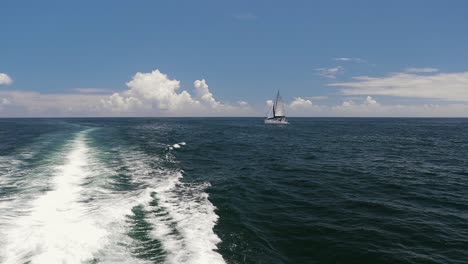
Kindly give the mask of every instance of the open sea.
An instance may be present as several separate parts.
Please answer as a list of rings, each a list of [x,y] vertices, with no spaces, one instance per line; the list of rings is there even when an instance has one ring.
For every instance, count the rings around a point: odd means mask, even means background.
[[[288,126],[265,125],[260,118],[97,118],[93,119],[0,119],[0,263],[94,263],[263,263],[268,264],[291,263],[370,263],[468,263],[468,119],[316,118],[291,118]]]

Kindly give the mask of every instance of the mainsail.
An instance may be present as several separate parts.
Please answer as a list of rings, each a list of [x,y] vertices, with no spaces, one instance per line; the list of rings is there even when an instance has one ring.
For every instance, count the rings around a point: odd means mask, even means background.
[[[275,102],[274,101],[273,110],[274,117],[285,117],[285,113],[284,104],[278,90]]]

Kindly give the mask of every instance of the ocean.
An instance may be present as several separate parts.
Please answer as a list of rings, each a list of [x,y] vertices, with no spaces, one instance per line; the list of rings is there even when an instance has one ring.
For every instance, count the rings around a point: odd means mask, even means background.
[[[468,263],[468,119],[328,118],[291,118],[288,126],[265,125],[260,118],[88,118],[84,119],[0,119],[0,263],[263,263],[267,264],[284,263]]]

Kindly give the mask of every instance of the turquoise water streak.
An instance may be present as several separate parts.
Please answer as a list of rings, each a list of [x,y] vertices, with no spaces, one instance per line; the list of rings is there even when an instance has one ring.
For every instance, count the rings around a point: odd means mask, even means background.
[[[129,119],[0,119],[0,263],[332,263],[465,263],[468,259],[468,161],[468,119],[373,119],[305,118],[291,119],[291,126],[265,126],[262,119],[248,118],[147,118]]]

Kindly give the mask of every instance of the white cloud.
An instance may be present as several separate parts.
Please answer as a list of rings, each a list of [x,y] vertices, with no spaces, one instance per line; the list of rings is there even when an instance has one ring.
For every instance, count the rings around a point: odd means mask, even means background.
[[[127,85],[130,89],[120,93],[115,93],[106,99],[102,100],[102,104],[104,108],[109,109],[114,113],[119,114],[131,113],[135,115],[181,116],[245,116],[254,112],[245,102],[241,104],[233,105],[217,101],[211,92],[205,79],[194,81],[195,97],[185,90],[180,91],[180,82],[174,79],[170,79],[167,75],[156,70],[149,73],[136,73]]]
[[[404,97],[417,98],[436,99],[450,101],[461,101],[468,102],[468,72],[462,72],[458,73],[435,73],[431,75],[422,75],[406,73],[398,73],[382,77],[370,77],[366,76],[354,77],[352,82],[330,83],[329,86],[343,87],[342,93],[346,95],[374,95]]]
[[[397,105],[390,105],[370,104],[367,99],[361,103],[357,103],[352,100],[345,100],[341,105],[328,108],[324,111],[326,114],[325,116],[356,117],[467,117],[468,105],[459,103],[453,104],[429,104],[407,105],[395,104]]]
[[[100,88],[75,88],[71,90],[81,93],[88,94],[99,94],[110,93],[114,91],[112,89]]]
[[[217,100],[209,88],[206,79],[195,80],[192,94],[182,89],[179,81],[171,78],[157,70],[147,73],[138,73],[127,83],[128,89],[114,94],[104,93],[109,89],[89,88],[82,90],[76,89],[74,94],[65,93],[61,94],[48,94],[19,90],[0,90],[0,117],[26,117],[35,116],[39,117],[84,116],[256,116],[264,114],[260,108],[256,110],[243,100],[231,104]],[[465,73],[445,73],[419,74],[399,73],[382,77],[357,77],[351,82],[330,84],[334,86],[340,86],[347,97],[341,102],[336,105],[331,105],[314,100],[326,99],[326,96],[305,97],[296,97],[288,103],[287,116],[439,116],[468,117],[468,103],[441,102],[429,104],[425,101],[410,105],[396,104],[392,105],[386,104],[382,97],[388,95],[404,97],[431,98],[452,101],[468,101],[468,73]],[[272,100],[265,101],[269,107],[273,104]]]
[[[323,105],[314,105],[308,108],[297,108],[289,110],[291,116],[304,116],[347,117],[464,117],[468,116],[468,104],[455,103],[443,104],[423,104],[403,105],[399,104],[393,105],[383,105],[378,102],[371,95],[364,98],[360,97],[345,99],[341,104],[329,106]]]
[[[239,101],[237,102],[240,107],[250,107],[248,103],[245,101]]]
[[[11,77],[4,73],[0,73],[0,85],[9,85],[13,83],[13,79]]]
[[[102,108],[100,106],[100,100],[104,97],[100,95],[70,94],[42,94],[37,92],[25,91],[0,90],[0,98],[2,98],[3,108],[0,112],[0,116],[9,117],[51,117],[74,116],[103,116]]]
[[[160,112],[176,112],[183,109],[188,110],[197,106],[201,103],[192,98],[190,94],[186,91],[177,92],[180,87],[180,81],[171,79],[165,74],[162,73],[158,70],[148,73],[143,73],[139,72],[134,75],[131,81],[127,82],[127,85],[130,89],[120,93],[114,93],[107,99],[102,101],[102,104],[113,112],[118,113],[127,112],[140,113],[147,112],[154,109]]]
[[[328,68],[320,68],[316,69],[316,70],[320,76],[327,78],[335,79],[337,75],[343,72],[344,70],[344,68],[340,66],[336,66],[338,67]]]
[[[336,61],[351,62],[355,62],[359,63],[364,62],[366,61],[360,58],[343,57],[338,57],[333,59]]]
[[[407,68],[406,67],[405,72],[410,73],[429,73],[438,72],[439,70],[435,68]]]
[[[249,116],[256,115],[255,110],[251,108],[247,102],[240,101],[233,105],[217,101],[209,89],[206,80],[198,80],[194,82],[195,90],[195,98],[189,92],[180,89],[180,82],[167,76],[159,71],[159,69],[149,73],[136,73],[131,80],[127,83],[128,89],[122,92],[109,94],[110,89],[88,88],[73,89],[77,94],[44,94],[36,92],[24,91],[0,90],[0,103],[4,106],[0,112],[1,116],[83,116]]]
[[[328,96],[311,96],[309,97],[305,97],[306,99],[313,100],[323,100],[328,99]]]
[[[300,97],[296,97],[290,104],[289,107],[294,109],[301,108],[307,108],[312,106],[313,104],[311,100],[305,99]]]
[[[213,95],[210,91],[205,79],[201,79],[203,80],[198,80],[194,81],[194,87],[196,91],[197,97],[198,98],[202,101],[206,102],[207,103],[211,106],[215,108],[221,106],[221,102],[216,101]]]
[[[341,106],[344,107],[351,107],[355,105],[354,101],[350,99],[349,100],[343,101],[343,102]]]
[[[366,101],[369,105],[379,105],[379,103],[374,99],[370,96],[367,96]]]

